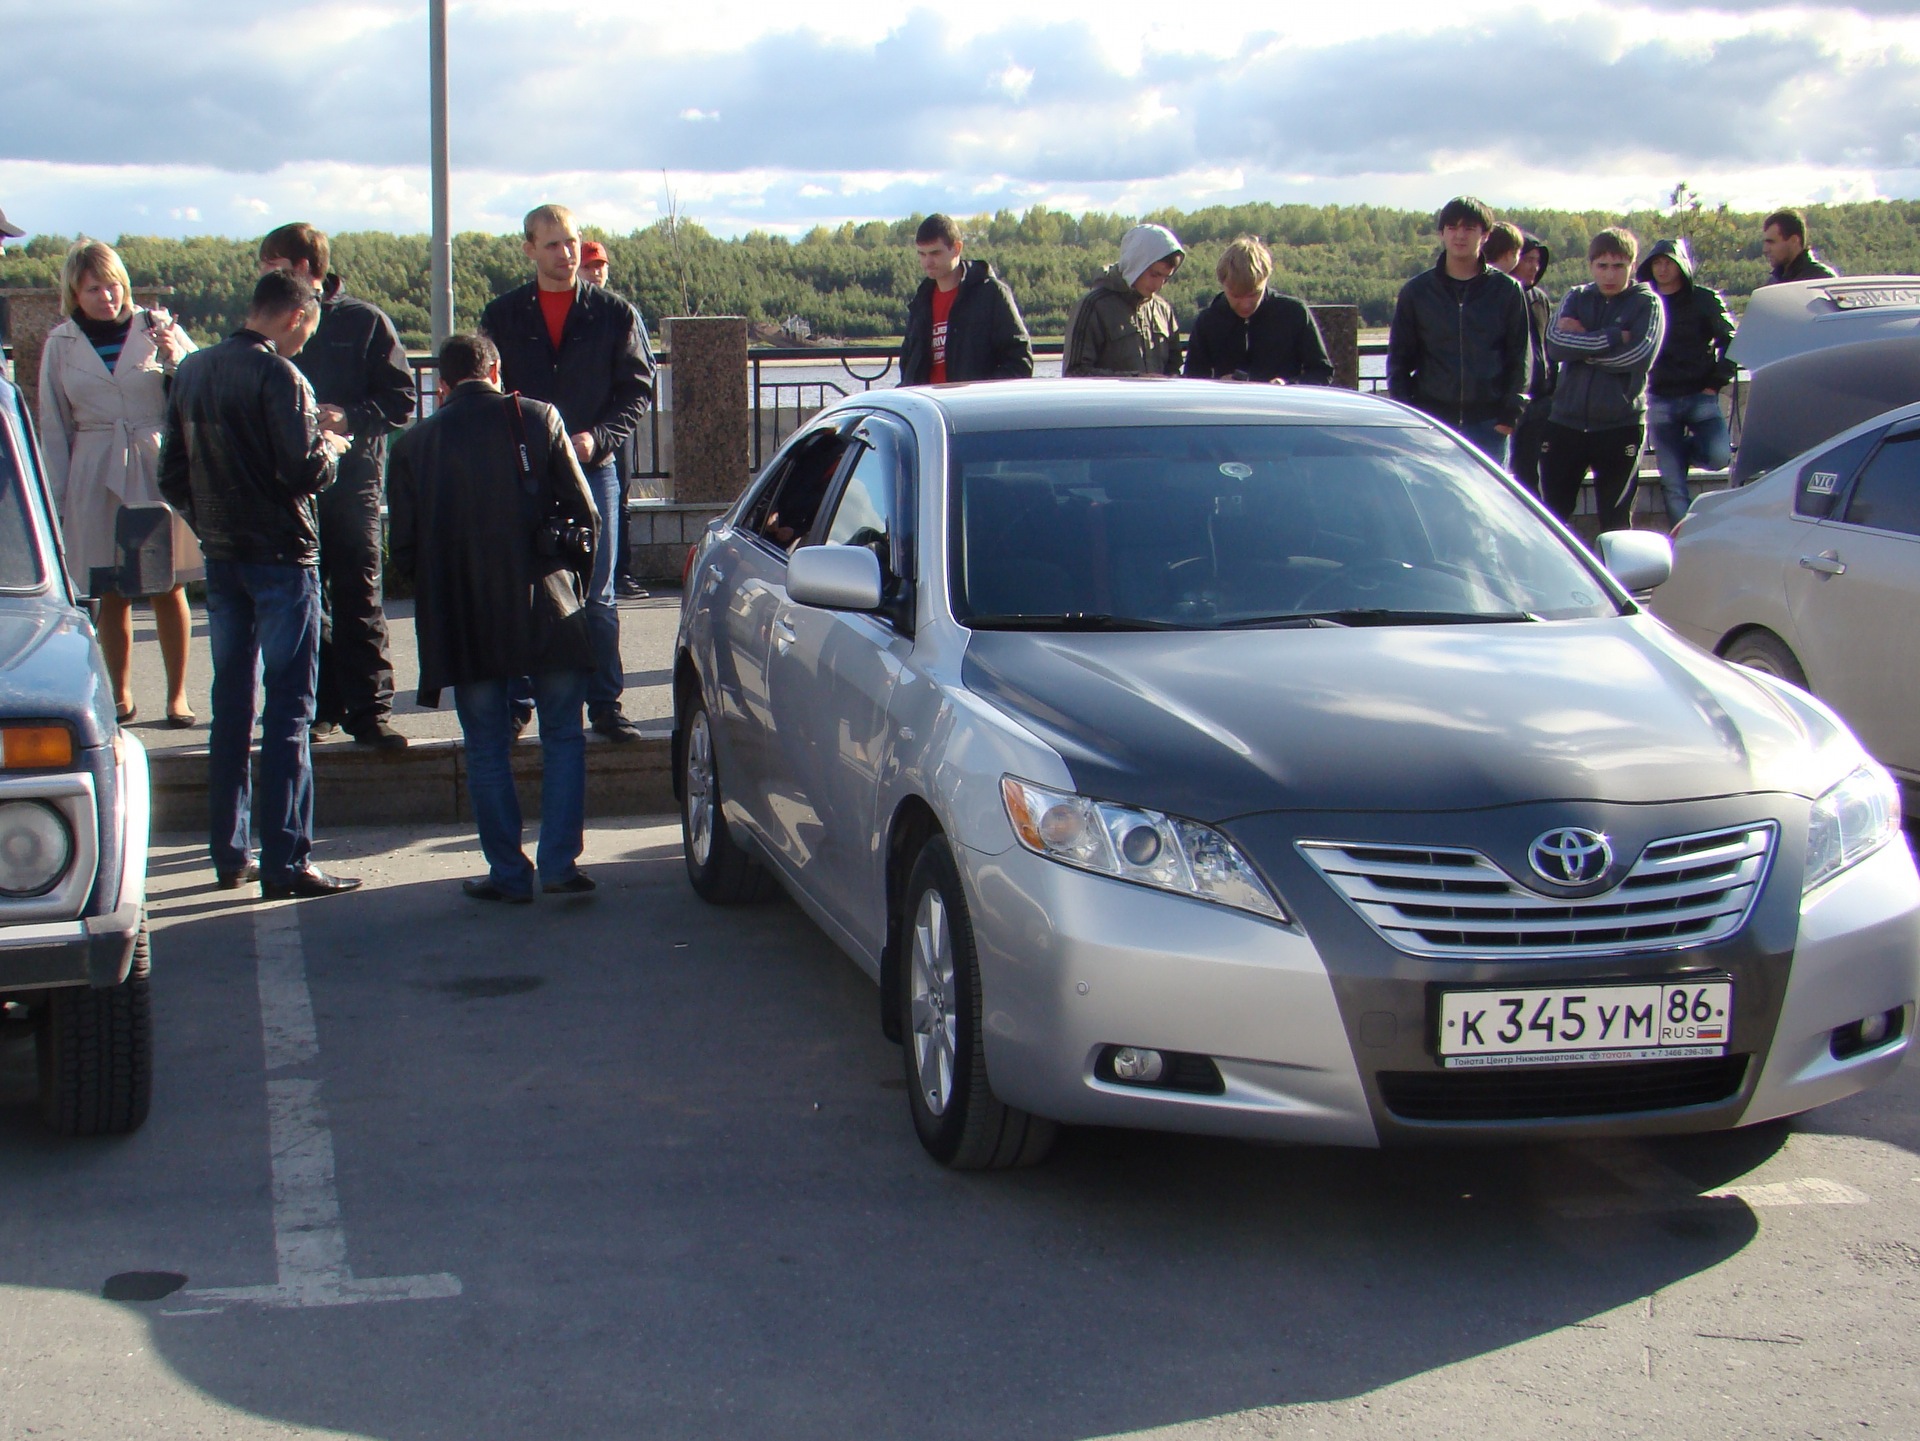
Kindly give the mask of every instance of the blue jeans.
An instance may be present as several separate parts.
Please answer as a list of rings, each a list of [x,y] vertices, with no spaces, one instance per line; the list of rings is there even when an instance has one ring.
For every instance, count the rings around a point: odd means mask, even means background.
[[[1495,427],[1500,423],[1496,421],[1462,423],[1455,429],[1466,439],[1482,451],[1502,469],[1508,467],[1510,436],[1499,432]]]
[[[501,890],[514,895],[531,895],[536,875],[522,848],[522,814],[511,768],[513,690],[523,682],[483,681],[454,687],[455,706],[464,736],[468,791],[491,881]],[[538,879],[543,885],[562,881],[574,874],[582,848],[586,775],[582,705],[590,680],[585,671],[558,671],[532,676],[542,748],[541,826],[537,852]]]
[[[617,459],[584,472],[600,523],[600,536],[586,590],[585,607],[595,666],[588,679],[585,701],[590,715],[619,708],[624,685],[624,666],[620,649],[620,629],[615,594],[615,565],[623,535],[621,524],[623,506]],[[533,711],[535,698],[532,680],[522,676],[511,684],[511,699],[514,709],[524,715]]]
[[[294,565],[207,560],[206,587],[213,668],[208,773],[211,856],[219,872],[238,872],[253,858],[250,747],[255,718],[255,673],[263,673],[265,699],[261,719],[260,869],[264,880],[280,884],[308,864],[311,850],[314,796],[308,737],[314,715],[321,614],[318,570]]]
[[[1717,395],[1704,392],[1689,396],[1667,398],[1648,396],[1648,421],[1669,522],[1677,523],[1690,509],[1691,497],[1687,479],[1690,468],[1725,469],[1732,461],[1728,429]]]

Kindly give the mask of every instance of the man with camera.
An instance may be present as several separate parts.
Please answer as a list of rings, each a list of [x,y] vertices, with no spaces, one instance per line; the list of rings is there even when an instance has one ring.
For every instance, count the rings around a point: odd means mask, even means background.
[[[500,355],[485,335],[453,335],[439,352],[437,410],[395,443],[388,476],[390,567],[414,583],[421,701],[437,705],[439,690],[451,686],[464,737],[468,790],[489,875],[463,883],[466,894],[478,900],[527,903],[536,891],[578,895],[596,888],[576,864],[584,842],[585,754],[582,712],[595,659],[587,625],[584,572],[594,565],[598,524],[595,507],[561,414],[554,406],[500,393]],[[541,825],[536,868],[521,849],[522,818],[511,768],[515,680],[532,677],[542,751]]]

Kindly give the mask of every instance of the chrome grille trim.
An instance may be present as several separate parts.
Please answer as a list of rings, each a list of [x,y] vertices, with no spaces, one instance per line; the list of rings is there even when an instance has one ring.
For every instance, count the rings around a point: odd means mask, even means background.
[[[1441,958],[1569,957],[1684,948],[1726,940],[1744,926],[1768,874],[1777,834],[1776,824],[1768,821],[1651,842],[1617,884],[1601,894],[1571,899],[1546,895],[1519,881],[1477,850],[1451,847],[1303,840],[1295,844],[1302,855],[1390,945],[1409,954]]]

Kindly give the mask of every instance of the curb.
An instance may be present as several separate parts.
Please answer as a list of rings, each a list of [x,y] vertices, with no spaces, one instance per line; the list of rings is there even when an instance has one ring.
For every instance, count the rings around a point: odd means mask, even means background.
[[[312,748],[316,827],[470,822],[463,743],[455,739],[428,739],[394,752],[355,745],[324,745]],[[589,818],[663,813],[679,809],[672,793],[670,736],[650,732],[634,742],[614,743],[588,734],[586,751],[588,779],[585,813]],[[208,826],[206,747],[150,753],[153,830],[195,832]],[[542,750],[535,737],[513,747],[512,765],[524,813],[538,824]],[[256,787],[258,783],[258,748],[253,751]]]

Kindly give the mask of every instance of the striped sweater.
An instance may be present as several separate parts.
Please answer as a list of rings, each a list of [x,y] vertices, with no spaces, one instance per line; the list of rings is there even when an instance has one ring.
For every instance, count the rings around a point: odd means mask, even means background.
[[[1582,431],[1599,431],[1640,425],[1644,419],[1647,377],[1665,336],[1665,313],[1655,290],[1645,283],[1633,283],[1614,296],[1606,296],[1595,283],[1574,287],[1563,297],[1547,334],[1547,352],[1561,367],[1550,415],[1551,422]],[[1558,328],[1563,318],[1577,320],[1584,329],[1579,334]]]

